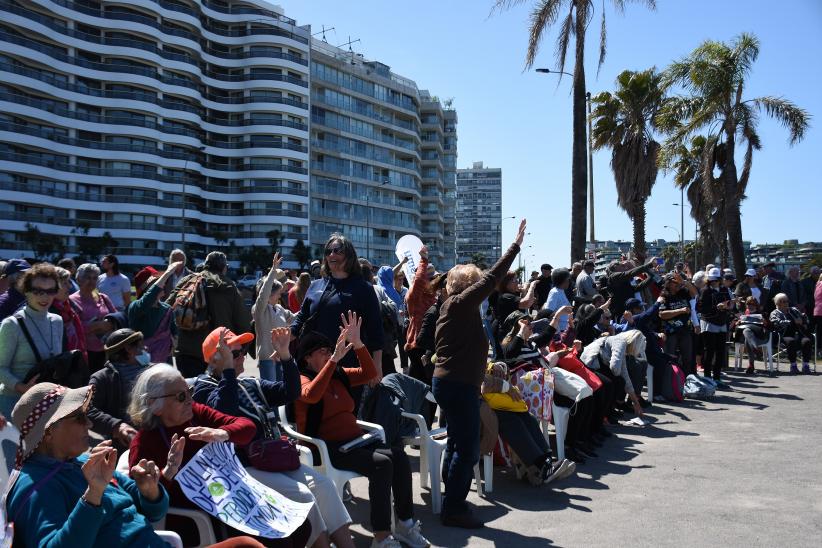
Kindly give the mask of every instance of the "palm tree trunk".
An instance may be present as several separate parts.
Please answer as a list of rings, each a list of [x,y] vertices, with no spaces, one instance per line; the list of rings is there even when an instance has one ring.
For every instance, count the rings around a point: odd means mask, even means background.
[[[572,171],[571,237],[571,263],[580,260],[584,257],[587,226],[587,174],[586,93],[584,63],[584,55],[585,35],[587,16],[587,2],[577,0],[576,15],[576,32],[575,36],[576,52],[573,82],[573,126]]]
[[[726,120],[725,128],[727,155],[726,165],[723,171],[725,196],[724,197],[724,221],[726,229],[726,233],[722,235],[723,247],[723,256],[727,255],[729,249],[735,272],[739,275],[747,270],[742,236],[740,203],[738,197],[738,181],[734,155],[735,151],[735,124],[733,119]],[[727,261],[722,263],[727,265]],[[727,242],[725,238],[727,234]]]
[[[645,226],[646,210],[644,202],[641,206],[637,207],[632,218],[633,224],[633,244],[634,252],[639,262],[644,262],[646,257],[645,234]]]

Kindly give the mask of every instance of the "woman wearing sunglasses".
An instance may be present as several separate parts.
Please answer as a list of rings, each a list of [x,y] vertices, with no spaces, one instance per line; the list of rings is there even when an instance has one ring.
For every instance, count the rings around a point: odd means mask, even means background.
[[[177,369],[166,364],[156,364],[145,371],[138,377],[133,389],[129,411],[133,423],[139,431],[131,443],[129,451],[129,466],[133,466],[144,459],[153,460],[160,467],[170,466],[175,472],[162,477],[160,481],[169,493],[171,505],[193,509],[198,509],[184,494],[181,488],[173,479],[177,469],[183,466],[207,443],[229,441],[238,446],[244,446],[251,442],[256,434],[256,426],[248,419],[227,415],[192,400],[192,390]],[[310,527],[307,520],[291,537],[274,541],[264,539],[266,545],[283,546],[304,546],[310,532]],[[181,534],[185,544],[189,545],[187,531],[174,524],[166,525]],[[229,536],[235,536],[240,533],[229,529]],[[221,530],[221,523],[215,530]]]
[[[37,381],[36,376],[27,382],[23,382],[27,374],[37,363],[37,354],[41,360],[63,353],[63,322],[61,316],[48,312],[59,290],[59,277],[54,265],[40,263],[22,273],[17,282],[19,291],[24,294],[27,303],[21,310],[3,320],[0,326],[0,383],[2,387],[0,393],[0,412],[8,415],[22,394],[29,390]],[[22,330],[24,326],[35,347],[34,349]]]

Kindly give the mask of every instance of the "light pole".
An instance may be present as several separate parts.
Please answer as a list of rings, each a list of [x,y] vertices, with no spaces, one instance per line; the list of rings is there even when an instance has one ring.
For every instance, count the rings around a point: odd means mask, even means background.
[[[515,219],[517,217],[512,215],[513,216],[509,216],[503,217],[500,220],[497,231],[498,235],[498,241],[497,241],[501,257],[502,241],[502,225],[505,220]]]
[[[181,246],[183,251],[185,252],[186,236],[186,229],[185,225],[186,219],[186,208],[187,186],[186,187],[187,179],[187,165],[190,159],[188,154],[185,159],[182,181],[182,198],[181,215],[182,219],[181,228]],[[203,152],[205,149],[204,145],[197,148],[199,152]]]
[[[664,225],[664,228],[667,228],[675,231],[677,234],[680,240],[681,243],[682,241],[682,234],[679,230],[674,227],[668,225]],[[680,256],[682,261],[684,262],[684,249],[681,244],[680,251]]]
[[[588,163],[588,194],[589,198],[588,205],[589,212],[590,234],[589,238],[591,242],[595,242],[594,205],[593,175],[592,158],[592,137],[591,114],[591,92],[586,92],[587,111],[588,117],[587,123]],[[546,74],[562,74],[573,78],[572,74],[562,71],[558,71],[545,68],[536,68],[535,72]]]
[[[681,196],[680,203],[674,203],[673,206],[680,206],[681,211],[680,240],[681,253],[682,261],[685,262],[684,249],[684,187],[681,187]]]
[[[366,187],[365,199],[366,201],[366,236],[367,240],[366,257],[370,262],[373,259],[370,256],[370,244],[371,240],[370,229],[370,219],[371,215],[370,200],[370,195],[371,187]],[[387,185],[391,181],[382,181],[379,186],[383,186]]]

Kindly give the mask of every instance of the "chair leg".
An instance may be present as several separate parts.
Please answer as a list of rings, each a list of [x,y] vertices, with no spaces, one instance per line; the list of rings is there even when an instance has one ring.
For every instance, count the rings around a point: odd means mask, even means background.
[[[430,453],[432,449],[430,441],[426,440],[420,442],[420,488],[428,488],[429,486],[428,476],[429,464],[428,464]]]
[[[432,499],[432,513],[437,514],[441,513],[442,499],[442,494],[441,485],[442,487],[441,475],[443,451],[442,447],[438,445],[434,445],[429,456],[427,473],[430,479],[430,491]],[[425,469],[421,468],[421,479],[426,473]]]
[[[648,363],[646,374],[647,396],[648,401],[652,403],[654,400],[654,367]]]
[[[479,463],[477,463],[474,468],[475,479],[476,483],[476,491],[479,496],[483,496],[483,488],[481,476]]]
[[[485,491],[488,495],[493,492],[493,454],[487,454],[482,457],[484,469]]]

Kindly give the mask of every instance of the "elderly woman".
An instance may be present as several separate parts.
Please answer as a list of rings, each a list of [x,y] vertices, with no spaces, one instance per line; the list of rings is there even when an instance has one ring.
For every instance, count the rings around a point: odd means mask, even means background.
[[[483,274],[474,264],[457,265],[449,273],[446,287],[448,296],[442,305],[436,331],[436,359],[433,382],[433,393],[447,421],[448,427],[448,442],[443,469],[446,489],[442,513],[442,523],[447,526],[470,528],[480,528],[484,524],[473,515],[465,500],[473,477],[473,469],[479,458],[480,422],[479,407],[480,389],[484,376],[488,353],[488,343],[480,314],[480,305],[492,292],[512,264],[524,239],[526,224],[524,219],[520,224],[516,240],[490,271]]]
[[[633,329],[620,334],[597,339],[584,348],[579,358],[589,369],[600,372],[615,382],[618,402],[624,400],[624,396],[620,396],[623,390],[628,395],[635,414],[639,417],[643,416],[642,409],[634,382],[642,377],[636,374],[632,377],[628,361],[629,356],[636,358],[644,356],[646,341],[645,337],[639,330]],[[637,388],[641,389],[641,385]]]
[[[229,441],[238,446],[244,446],[251,442],[256,434],[256,428],[253,422],[245,418],[229,416],[201,404],[192,401],[190,389],[182,375],[174,368],[165,364],[157,364],[144,372],[138,377],[133,389],[129,410],[133,424],[139,429],[129,448],[129,465],[133,466],[144,459],[154,460],[160,468],[169,466],[174,470],[173,474],[164,474],[160,481],[169,493],[171,505],[194,509],[198,509],[184,494],[181,488],[173,479],[177,469],[183,466],[207,443]],[[266,545],[285,546],[304,546],[310,529],[307,522],[288,538],[275,541],[265,539]]]
[[[69,300],[69,296],[73,290],[71,275],[70,271],[64,268],[56,267],[56,271],[59,279],[59,290],[52,304],[50,311],[62,317],[63,323],[64,335],[66,350],[79,350],[84,353],[84,357],[87,361],[86,350],[86,344],[84,327],[78,312]]]
[[[136,292],[136,300],[130,303],[127,308],[128,323],[130,327],[142,333],[145,339],[144,343],[153,363],[171,363],[173,339],[177,332],[174,316],[171,306],[164,301],[166,283],[174,274],[181,263],[171,263],[162,274],[150,266],[142,269],[134,277]]]
[[[249,418],[257,428],[255,439],[278,439],[280,434],[276,421],[268,418],[277,415],[277,408],[295,400],[300,392],[300,378],[297,366],[289,352],[290,330],[286,327],[273,328],[270,333],[268,345],[273,351],[283,375],[283,381],[239,377],[243,372],[244,353],[242,348],[254,337],[249,333],[236,335],[225,328],[217,327],[206,339],[203,345],[203,354],[208,364],[208,372],[197,379],[194,389],[194,400],[228,415]],[[330,546],[329,537],[338,548],[354,548],[348,528],[351,519],[332,481],[304,464],[294,471],[270,472],[249,468],[249,474],[292,500],[316,503],[307,517],[313,529],[308,545],[316,547]],[[245,465],[247,458],[245,450],[241,449],[237,453]]]
[[[252,314],[255,324],[256,346],[256,355],[259,362],[260,377],[269,381],[278,381],[283,379],[282,369],[271,358],[273,350],[270,336],[273,328],[290,327],[297,316],[279,303],[283,285],[276,279],[278,274],[283,274],[279,267],[282,260],[278,252],[274,258],[272,266],[267,275],[257,282],[256,299],[252,307]]]
[[[15,543],[27,546],[89,546],[102,547],[125,546],[167,548],[167,544],[156,534],[150,524],[164,517],[169,503],[168,494],[159,482],[160,475],[174,475],[174,468],[161,469],[154,461],[143,459],[134,461],[130,471],[130,477],[115,471],[118,456],[107,440],[93,448],[89,454],[83,454],[88,447],[88,419],[86,413],[93,391],[92,387],[70,389],[51,383],[40,383],[24,394],[13,410],[12,421],[22,434],[16,467],[20,473],[9,494],[7,504],[9,520],[15,523]]]
[[[108,360],[102,369],[92,374],[90,382],[95,388],[94,395],[88,413],[94,432],[113,440],[115,448],[121,451],[127,449],[138,431],[133,427],[128,411],[132,389],[139,375],[150,366],[150,357],[146,349],[142,333],[128,328],[115,330],[108,338],[105,347]]]
[[[803,361],[802,373],[810,374],[810,363],[813,353],[813,341],[809,329],[808,317],[795,307],[790,306],[788,296],[784,293],[779,293],[773,299],[776,309],[771,312],[770,319],[773,329],[779,333],[788,353],[788,358],[791,364],[790,369],[790,374],[798,374],[797,356],[801,349]]]
[[[430,545],[420,531],[420,523],[413,520],[412,487],[410,462],[402,447],[378,448],[373,445],[356,447],[346,452],[340,447],[364,434],[356,421],[354,400],[349,389],[367,383],[377,375],[377,369],[360,336],[362,320],[353,312],[349,311],[347,316],[340,317],[343,327],[335,346],[321,333],[312,332],[301,339],[299,349],[301,372],[301,392],[295,408],[298,429],[305,434],[326,440],[333,467],[356,472],[368,477],[371,523],[374,534],[372,548],[401,548],[398,541],[420,548]],[[353,348],[360,367],[337,367],[344,357]],[[395,525],[392,534],[391,523],[391,504],[392,494],[395,511]]]
[[[291,328],[294,336],[299,338],[301,334],[313,331],[321,333],[331,340],[336,340],[340,331],[340,316],[350,310],[355,311],[362,320],[363,330],[363,341],[370,352],[375,363],[382,363],[383,335],[381,309],[374,289],[363,277],[356,251],[351,241],[341,234],[335,232],[326,242],[322,267],[323,278],[313,282],[307,292],[301,308]],[[349,354],[343,360],[342,366],[355,366],[355,357]]]
[[[25,271],[17,280],[17,290],[25,296],[26,304],[21,310],[6,318],[0,324],[0,383],[2,387],[0,394],[0,412],[8,415],[20,396],[26,393],[37,381],[37,375],[27,380],[27,375],[38,362],[63,352],[63,322],[60,316],[48,312],[59,290],[59,278],[55,267],[46,263],[40,263]]]
[[[118,311],[107,295],[98,291],[97,285],[101,270],[95,265],[90,263],[85,263],[78,268],[76,277],[80,290],[70,295],[69,299],[78,311],[84,326],[89,369],[92,374],[102,368],[106,360],[103,341],[103,337],[113,330],[112,323],[104,319],[108,314],[112,314]]]

